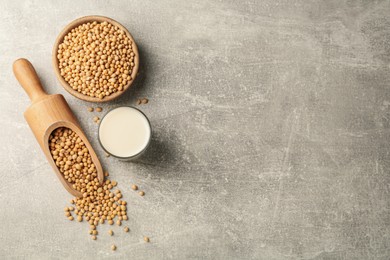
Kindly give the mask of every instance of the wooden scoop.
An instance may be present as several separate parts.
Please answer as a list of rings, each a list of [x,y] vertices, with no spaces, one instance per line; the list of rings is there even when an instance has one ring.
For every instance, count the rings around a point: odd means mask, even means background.
[[[35,70],[30,62],[25,59],[17,59],[13,65],[13,71],[15,76],[30,98],[32,102],[31,106],[25,111],[24,116],[53,169],[68,192],[77,197],[81,197],[82,193],[72,188],[72,184],[67,181],[58,169],[50,152],[49,145],[49,138],[51,133],[56,129],[60,127],[65,127],[70,129],[78,135],[84,143],[89,151],[93,162],[97,170],[99,181],[101,185],[104,179],[102,167],[98,158],[87,138],[83,132],[77,120],[63,96],[59,94],[49,95],[44,91]]]

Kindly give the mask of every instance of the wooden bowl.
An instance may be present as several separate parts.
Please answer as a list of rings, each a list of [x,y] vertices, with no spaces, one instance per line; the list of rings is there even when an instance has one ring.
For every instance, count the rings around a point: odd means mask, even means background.
[[[58,36],[55,42],[52,53],[52,60],[54,68],[55,73],[62,86],[72,95],[82,100],[90,102],[107,102],[119,97],[121,95],[129,88],[135,79],[138,71],[139,65],[139,55],[137,46],[131,34],[126,28],[116,21],[110,18],[102,16],[86,16],[77,19],[73,21],[64,28]],[[125,32],[128,38],[131,40],[133,52],[135,53],[134,60],[134,66],[130,76],[132,78],[124,88],[122,91],[115,92],[108,96],[106,96],[102,99],[95,97],[91,97],[83,94],[73,89],[65,80],[60,74],[60,70],[58,64],[57,54],[59,46],[63,41],[64,37],[73,29],[79,26],[79,25],[94,21],[101,22],[105,21],[112,24],[116,26]]]

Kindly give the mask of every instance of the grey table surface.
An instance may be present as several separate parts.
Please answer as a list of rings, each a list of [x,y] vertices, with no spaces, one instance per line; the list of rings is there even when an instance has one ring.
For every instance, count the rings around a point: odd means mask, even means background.
[[[0,14],[0,100],[1,121],[0,172],[0,259],[101,259],[110,258],[133,259],[390,259],[389,173],[390,158],[390,1],[305,1],[246,0],[240,1],[151,1],[147,0],[131,1],[14,1],[1,1]],[[140,107],[150,118],[154,131],[152,145],[143,158],[136,162],[122,162],[105,157],[97,141],[97,126],[86,108],[90,105],[69,95],[56,80],[51,63],[51,51],[56,36],[67,23],[79,17],[93,14],[109,16],[124,24],[133,35],[140,49],[141,69],[133,88],[117,100],[103,105],[104,111],[121,105],[135,105],[137,98],[147,97],[151,102]],[[23,113],[31,102],[12,75],[12,62],[19,57],[27,57],[34,65],[47,91],[64,95],[99,155],[104,166],[118,182],[129,205],[129,234],[114,226],[115,237],[108,237],[108,225],[99,227],[100,235],[97,241],[89,239],[87,223],[70,222],[64,217],[63,208],[72,197],[63,188],[48,164],[23,117]],[[137,183],[146,193],[145,198],[130,190],[130,183]],[[143,243],[143,235],[150,236],[151,243]],[[118,246],[116,253],[109,250],[112,243]]]

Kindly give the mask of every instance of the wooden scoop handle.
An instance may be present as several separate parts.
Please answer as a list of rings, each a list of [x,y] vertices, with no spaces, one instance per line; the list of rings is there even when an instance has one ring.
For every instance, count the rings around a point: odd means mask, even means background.
[[[13,71],[16,78],[25,91],[28,95],[30,99],[33,103],[41,99],[47,95],[43,89],[41,83],[37,74],[33,66],[27,59],[22,58],[15,61],[13,65]]]

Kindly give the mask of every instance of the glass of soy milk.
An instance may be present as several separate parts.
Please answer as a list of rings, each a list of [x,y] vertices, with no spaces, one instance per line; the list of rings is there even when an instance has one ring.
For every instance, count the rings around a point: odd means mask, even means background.
[[[133,107],[126,106],[124,107],[119,107],[111,110],[103,117],[100,123],[98,135],[99,141],[102,147],[106,152],[114,157],[124,160],[132,160],[137,158],[148,148],[151,138],[151,126],[147,116],[139,110]]]

